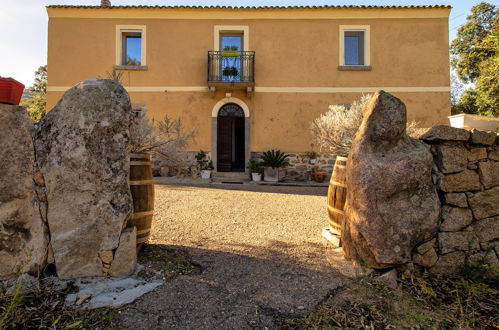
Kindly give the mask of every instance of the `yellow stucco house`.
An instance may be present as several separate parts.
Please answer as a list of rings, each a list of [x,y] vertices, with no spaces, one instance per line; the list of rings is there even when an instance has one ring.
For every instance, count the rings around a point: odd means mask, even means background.
[[[310,122],[328,109],[329,104],[348,104],[362,95],[380,89],[393,93],[407,104],[409,120],[416,120],[422,127],[445,122],[450,112],[450,88],[448,43],[448,19],[451,8],[447,6],[384,6],[248,7],[88,6],[47,6],[49,19],[47,108],[51,109],[69,87],[82,80],[95,77],[103,77],[114,68],[123,74],[123,82],[131,97],[132,103],[145,105],[148,116],[160,119],[165,113],[174,118],[181,118],[186,130],[197,130],[196,140],[188,147],[189,151],[208,150],[218,172],[241,171],[252,153],[278,149],[297,156],[311,150]],[[332,161],[327,159],[319,163],[328,168],[332,168]]]

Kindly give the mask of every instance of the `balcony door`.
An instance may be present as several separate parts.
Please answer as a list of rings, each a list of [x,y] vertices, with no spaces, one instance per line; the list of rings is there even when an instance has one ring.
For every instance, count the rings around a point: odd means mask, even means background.
[[[238,105],[234,103],[227,103],[219,109],[217,120],[217,172],[244,172],[245,158],[245,119],[243,109]]]
[[[241,53],[244,49],[244,33],[220,33],[220,49],[222,56],[221,71],[222,69],[222,81],[241,81],[242,71],[243,69],[241,61]]]

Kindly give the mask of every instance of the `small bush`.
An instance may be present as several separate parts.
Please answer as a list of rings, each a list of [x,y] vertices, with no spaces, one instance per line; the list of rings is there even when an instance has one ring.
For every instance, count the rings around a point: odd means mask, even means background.
[[[330,105],[328,111],[317,118],[311,123],[311,131],[315,141],[321,150],[342,156],[347,156],[356,133],[362,121],[363,108],[365,104],[371,97],[371,95],[365,95],[358,101],[354,101],[349,107],[344,105]]]
[[[181,154],[195,135],[195,131],[185,133],[183,130],[181,119],[174,120],[165,115],[163,120],[158,121],[154,120],[149,120],[147,116],[137,117],[133,122],[130,128],[130,146],[129,151],[136,153],[152,153],[157,159],[179,163],[182,158]]]

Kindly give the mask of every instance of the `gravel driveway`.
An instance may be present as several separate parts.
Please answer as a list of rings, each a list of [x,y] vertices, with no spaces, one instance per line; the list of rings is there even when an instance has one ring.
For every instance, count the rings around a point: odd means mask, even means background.
[[[352,266],[343,259],[341,251],[332,247],[321,235],[321,229],[327,224],[326,200],[327,188],[319,187],[259,186],[249,185],[210,184],[198,186],[156,185],[155,215],[150,242],[188,250],[192,255],[193,262],[199,264],[203,270],[201,274],[180,276],[153,291],[120,312],[120,319],[127,327],[148,329],[227,329],[276,328],[276,317],[299,316],[311,312],[316,305],[335,289],[349,282],[348,276],[354,276]]]

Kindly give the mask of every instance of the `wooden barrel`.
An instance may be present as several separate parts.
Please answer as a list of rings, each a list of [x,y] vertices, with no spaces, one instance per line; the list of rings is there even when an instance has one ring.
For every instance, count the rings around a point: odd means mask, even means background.
[[[343,222],[344,222],[344,208],[346,200],[347,189],[346,182],[346,174],[347,158],[338,156],[336,159],[334,168],[331,177],[328,192],[328,206],[329,224],[336,233],[340,234]]]
[[[148,240],[152,223],[154,208],[154,187],[150,154],[144,153],[132,153],[130,156],[130,174],[129,181],[130,189],[133,201],[133,213],[131,221],[128,222],[128,227],[132,227],[135,226],[137,231],[137,244],[144,243]]]

